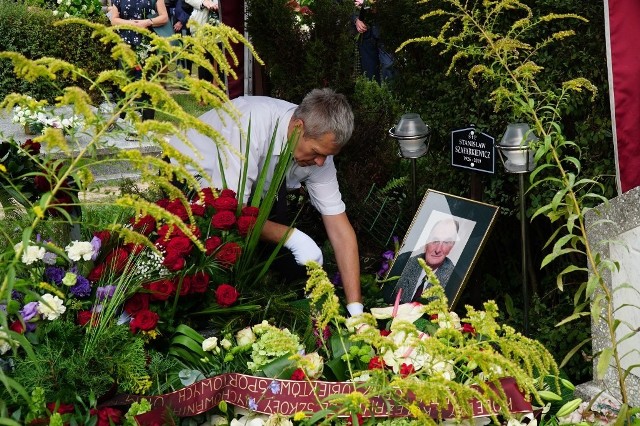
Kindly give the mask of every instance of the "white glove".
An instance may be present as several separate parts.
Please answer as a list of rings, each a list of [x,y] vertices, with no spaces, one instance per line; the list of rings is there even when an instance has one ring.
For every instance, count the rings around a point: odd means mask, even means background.
[[[297,264],[304,266],[309,261],[314,261],[322,265],[323,263],[323,259],[322,252],[316,243],[306,234],[294,228],[290,234],[288,239],[283,245],[292,252]]]
[[[363,313],[364,307],[362,303],[357,302],[348,303],[346,307],[351,317],[359,315]]]

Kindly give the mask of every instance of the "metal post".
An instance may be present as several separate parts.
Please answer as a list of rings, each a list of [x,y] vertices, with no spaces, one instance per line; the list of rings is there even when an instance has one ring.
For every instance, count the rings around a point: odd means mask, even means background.
[[[416,189],[416,158],[411,158],[411,185],[412,207],[412,212],[415,213],[417,208]]]
[[[528,288],[527,254],[526,216],[525,205],[525,184],[524,179],[525,173],[519,173],[520,216],[521,234],[521,241],[522,245],[521,250],[522,257],[521,261],[522,275],[523,307],[523,311],[524,317],[523,321],[524,325],[524,335],[529,336],[529,311]]]

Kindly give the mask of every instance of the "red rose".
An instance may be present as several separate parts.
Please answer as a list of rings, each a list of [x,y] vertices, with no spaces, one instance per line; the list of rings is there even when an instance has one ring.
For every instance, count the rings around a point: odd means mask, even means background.
[[[25,324],[21,321],[20,320],[16,320],[9,326],[10,330],[11,330],[17,333],[22,334],[25,332],[26,328]]]
[[[210,255],[222,244],[222,240],[219,236],[213,236],[205,240],[206,255]]]
[[[143,310],[138,312],[135,317],[131,320],[130,324],[130,328],[131,332],[135,334],[138,330],[142,330],[146,331],[151,330],[156,326],[159,319],[159,315],[153,311],[147,310]]]
[[[401,377],[406,377],[414,373],[415,373],[415,369],[413,365],[411,364],[407,364],[403,363],[400,367],[400,369],[399,373]]]
[[[389,336],[391,332],[390,330],[382,329],[384,330],[380,330],[380,335],[383,336]]]
[[[180,282],[180,278],[178,277],[175,278],[174,285],[176,289],[180,288],[179,296],[184,296],[188,294],[189,294],[192,282],[191,278],[190,276],[186,276],[184,277],[183,277],[181,286],[179,288]]]
[[[292,373],[290,380],[302,381],[305,380],[305,376],[306,377],[303,369],[299,368]]]
[[[236,217],[232,211],[224,210],[225,211],[220,211],[215,214],[214,215],[211,220],[211,223],[214,228],[221,229],[230,229],[234,225],[236,221]]]
[[[165,244],[167,256],[171,256],[175,255],[186,256],[192,251],[193,245],[191,241],[188,237],[173,237]]]
[[[210,279],[209,275],[203,272],[198,272],[191,276],[191,293],[205,293],[208,288]]]
[[[467,323],[463,323],[462,326],[462,330],[460,330],[464,333],[469,333],[473,335],[475,335],[476,332],[474,328],[471,324]]]
[[[191,203],[190,205],[191,211],[193,215],[201,217],[204,216],[205,210],[205,205],[197,203]]]
[[[165,209],[169,212],[179,217],[183,221],[188,220],[188,213],[186,207],[182,203],[181,199],[176,199],[170,202],[169,202]]]
[[[109,426],[112,424],[116,425],[122,423],[122,411],[109,407],[104,407],[102,408],[95,408],[90,411],[91,416],[97,416],[98,420],[95,426]]]
[[[384,369],[385,365],[384,361],[381,357],[377,356],[372,358],[369,362],[368,367],[369,370],[380,369]]]
[[[173,282],[169,280],[164,279],[156,281],[150,283],[145,286],[150,292],[151,301],[152,300],[166,301],[173,293],[175,289]]]
[[[228,307],[237,301],[239,294],[237,290],[232,286],[228,284],[221,284],[216,290],[216,300],[219,305],[223,307]]]
[[[87,278],[89,281],[94,283],[100,280],[106,269],[106,267],[104,263],[98,265],[92,269],[90,273],[88,274]]]
[[[112,271],[116,273],[120,272],[123,270],[129,259],[129,253],[125,250],[121,248],[117,248],[110,253],[106,258],[105,263],[110,266]]]
[[[38,155],[40,152],[41,148],[41,144],[37,142],[35,142],[31,139],[27,139],[21,146],[22,149],[29,153],[33,155]]]
[[[165,198],[165,199],[158,200],[155,204],[162,208],[166,209],[170,202],[171,202],[170,200]]]
[[[221,196],[215,199],[213,205],[217,212],[224,211],[229,211],[233,212],[237,209],[238,203],[236,199],[232,197],[224,196],[221,193]]]
[[[52,189],[51,184],[46,176],[42,175],[36,175],[34,178],[34,184],[36,188],[37,189],[42,192],[46,192]]]
[[[174,225],[165,224],[159,227],[157,231],[159,237],[158,242],[163,245],[168,241],[170,237],[187,237],[181,229]],[[201,232],[199,228],[194,226],[190,228],[195,237],[198,238],[201,236]]]
[[[144,249],[146,245],[135,243],[129,243],[125,245],[124,244],[123,249],[130,253],[132,255],[137,255],[141,253]]]
[[[212,189],[208,187],[202,189],[202,193],[204,197],[204,199],[205,205],[212,206],[216,197],[215,196]]]
[[[221,191],[220,192],[220,197],[223,197],[236,198],[236,192],[231,189],[226,188]]]
[[[140,217],[134,217],[130,219],[130,223],[134,230],[144,235],[148,236],[151,232],[155,230],[156,222],[153,216],[149,215],[147,215]]]
[[[100,239],[102,245],[105,245],[109,240],[111,236],[111,234],[108,230],[104,230],[102,231],[96,232],[95,231],[93,235],[99,239]]]
[[[168,269],[173,272],[175,272],[183,269],[186,263],[185,259],[181,255],[171,252],[173,253],[167,253],[162,262],[163,265]]]
[[[253,227],[256,221],[256,217],[250,216],[240,216],[242,217],[238,218],[237,225],[239,233],[242,236],[246,236]]]
[[[88,310],[82,310],[77,313],[77,324],[81,326],[84,326],[88,324],[91,320],[92,316],[92,312]]]
[[[234,265],[241,254],[242,250],[238,244],[233,242],[229,242],[221,247],[215,254],[215,259],[219,261],[222,266],[226,267],[230,267]]]
[[[147,293],[136,293],[126,301],[124,305],[124,311],[133,316],[142,310],[149,310],[149,301],[150,295]]]
[[[56,409],[56,404],[55,402],[51,402],[46,404],[47,408],[52,414],[58,412],[56,413],[63,414],[72,413],[76,410],[73,404],[59,404]]]
[[[242,208],[241,212],[243,216],[250,216],[257,217],[259,213],[259,208],[251,206],[246,206]]]

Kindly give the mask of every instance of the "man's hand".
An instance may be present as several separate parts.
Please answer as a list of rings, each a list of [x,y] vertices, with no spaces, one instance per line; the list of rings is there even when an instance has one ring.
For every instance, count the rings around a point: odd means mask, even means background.
[[[368,26],[361,20],[358,18],[356,18],[355,23],[356,31],[357,29],[358,33],[363,33],[367,31],[368,30]]]
[[[182,30],[183,26],[182,22],[181,21],[178,21],[174,24],[173,28],[175,32],[180,32]]]
[[[284,244],[284,246],[291,251],[295,258],[297,264],[304,266],[309,261],[314,261],[322,265],[323,263],[323,258],[321,250],[315,242],[306,234],[294,228],[290,234],[288,239]]]

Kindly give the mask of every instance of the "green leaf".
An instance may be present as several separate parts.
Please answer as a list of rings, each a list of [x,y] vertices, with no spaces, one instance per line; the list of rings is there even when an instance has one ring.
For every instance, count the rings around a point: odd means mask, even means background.
[[[571,349],[565,356],[562,361],[559,368],[563,368],[569,361],[580,349],[583,346],[587,343],[591,341],[593,339],[590,337],[585,339]],[[572,385],[570,381],[569,383],[573,388],[573,383]],[[564,382],[562,383],[566,386]],[[561,381],[563,380],[562,378]]]
[[[345,381],[349,379],[347,375],[347,366],[345,362],[340,358],[335,358],[325,363],[326,365],[331,371],[334,374],[337,381]]]
[[[606,372],[609,367],[611,359],[613,355],[613,348],[609,347],[602,350],[598,357],[596,372],[596,379],[601,379],[605,377]]]
[[[297,366],[296,362],[290,359],[291,354],[287,354],[280,357],[271,362],[263,367],[262,371],[266,377],[274,378],[289,379],[294,371],[296,370]]]

